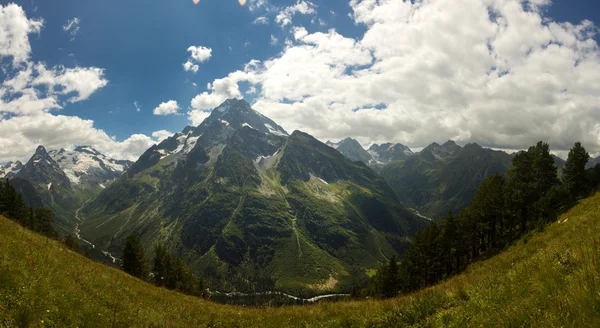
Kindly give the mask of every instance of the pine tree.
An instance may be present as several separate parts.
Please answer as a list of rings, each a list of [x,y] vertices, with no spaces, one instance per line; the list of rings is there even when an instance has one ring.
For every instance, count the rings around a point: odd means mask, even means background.
[[[34,219],[36,227],[38,232],[49,237],[56,237],[57,234],[52,225],[54,221],[54,215],[50,209],[43,208],[35,209]]]
[[[153,264],[154,282],[157,286],[163,286],[167,284],[169,279],[169,272],[171,268],[172,264],[172,260],[168,253],[163,245],[156,245],[154,249],[155,255]]]
[[[589,153],[585,149],[580,142],[577,142],[570,151],[563,172],[564,176],[563,181],[566,191],[570,199],[574,200],[581,196],[586,194],[588,186],[588,180],[585,167],[590,157]]]
[[[122,254],[123,264],[123,270],[131,275],[139,278],[144,280],[147,278],[146,261],[143,247],[139,238],[139,237],[130,234],[127,238],[124,247]]]
[[[383,297],[393,297],[398,295],[399,289],[399,270],[397,261],[395,256],[392,256],[389,261],[383,273]]]

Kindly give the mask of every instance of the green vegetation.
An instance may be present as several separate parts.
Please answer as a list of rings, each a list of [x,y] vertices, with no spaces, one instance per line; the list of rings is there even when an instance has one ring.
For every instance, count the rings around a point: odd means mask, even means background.
[[[399,271],[395,262],[384,265],[373,279],[365,294],[388,297],[397,295],[397,291],[410,292],[439,282],[463,270],[470,263],[495,254],[535,228],[542,229],[549,223],[555,221],[559,214],[572,206],[574,200],[592,188],[584,170],[589,156],[580,143],[575,144],[569,155],[564,172],[563,185],[558,178],[554,158],[550,155],[548,143],[539,142],[536,146],[530,147],[528,151],[517,154],[513,160],[513,167],[508,173],[508,179],[498,175],[492,176],[483,181],[469,205],[456,216],[451,212],[417,233],[409,251],[403,259]],[[390,270],[397,274],[390,274]]]
[[[418,153],[399,161],[392,161],[381,170],[381,176],[386,180],[396,193],[401,201],[409,208],[414,208],[427,217],[436,219],[446,214],[450,210],[456,213],[466,206],[473,197],[477,189],[484,179],[495,174],[506,175],[511,166],[512,156],[503,152],[483,148],[476,144],[468,144],[461,148],[454,143],[450,141],[442,145],[433,144]]]
[[[39,326],[132,327],[165,326],[210,327],[365,327],[417,326],[438,327],[523,326],[552,327],[565,326],[588,327],[600,325],[599,295],[600,285],[600,193],[585,200],[540,232],[533,230],[513,246],[493,258],[471,264],[465,272],[439,284],[408,295],[386,300],[365,300],[276,308],[246,308],[222,305],[153,286],[116,269],[93,262],[52,240],[34,233],[0,216],[0,326]]]
[[[58,236],[52,225],[54,221],[54,216],[51,210],[42,207],[38,208],[33,208],[27,205],[24,201],[22,194],[17,191],[7,178],[6,182],[0,181],[0,214],[3,213],[25,227],[49,237],[57,238]]]
[[[209,120],[196,130],[199,140],[187,156],[175,154],[165,156],[155,147],[148,150],[129,172],[109,186],[96,198],[91,201],[80,211],[82,236],[102,249],[119,255],[129,233],[138,236],[143,247],[148,250],[161,243],[173,258],[180,257],[210,288],[225,292],[262,292],[278,290],[305,297],[333,293],[349,293],[355,283],[364,284],[369,280],[365,272],[378,267],[392,256],[400,256],[408,247],[412,235],[427,222],[407,211],[384,180],[362,163],[353,163],[338,152],[306,134],[297,131],[287,138],[265,134],[248,127],[233,131],[218,121],[211,125]],[[159,146],[175,148],[176,144]]]
[[[138,237],[133,235],[129,235],[126,240],[122,253],[123,269],[126,273],[143,280],[147,279],[148,275],[147,266],[143,247]]]

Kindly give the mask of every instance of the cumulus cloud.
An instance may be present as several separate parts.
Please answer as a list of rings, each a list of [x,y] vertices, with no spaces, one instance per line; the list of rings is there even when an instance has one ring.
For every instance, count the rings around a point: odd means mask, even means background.
[[[189,60],[184,63],[183,65],[183,69],[186,71],[193,71],[191,72],[197,73],[199,69],[199,65],[195,64]]]
[[[207,87],[211,92],[204,92],[194,97],[191,102],[192,109],[206,110],[216,107],[228,98],[237,98],[242,96],[239,86],[239,83],[243,81],[248,81],[254,84],[259,83],[257,69],[258,61],[252,61],[246,65],[244,71],[237,71],[230,73],[227,77],[213,81],[213,83],[209,83]]]
[[[68,68],[61,66],[48,68],[42,63],[34,64],[27,61],[22,69],[10,72],[0,86],[0,112],[22,115],[34,115],[54,109],[61,109],[64,105],[61,99],[68,104],[88,99],[93,93],[107,85],[108,80],[104,78],[104,70],[94,67],[86,68],[82,67]],[[40,92],[39,87],[44,87],[47,92]]]
[[[137,112],[140,112],[141,111],[141,107],[139,105],[137,101],[134,101],[134,105],[136,109]]]
[[[31,47],[29,42],[28,35],[32,33],[40,33],[44,23],[43,19],[28,19],[25,13],[21,7],[13,3],[4,6],[0,5],[0,60],[4,57],[12,57],[14,65],[18,65],[28,60],[31,52]]]
[[[190,52],[190,58],[196,61],[201,63],[206,61],[211,58],[212,50],[213,49],[201,46],[191,46],[188,48],[188,52]]]
[[[212,108],[225,98],[241,96],[240,85],[249,85],[258,91],[253,107],[270,117],[289,130],[301,129],[323,140],[352,136],[364,143],[390,141],[402,142],[413,148],[423,147],[432,142],[453,139],[461,143],[476,142],[486,146],[510,149],[522,149],[540,140],[546,140],[556,150],[569,149],[575,141],[581,141],[595,153],[600,150],[600,50],[594,38],[598,30],[591,21],[583,21],[577,24],[553,21],[544,15],[551,1],[470,0],[389,1],[363,1],[351,0],[352,20],[366,27],[364,35],[358,39],[347,37],[332,29],[326,33],[309,33],[302,27],[292,29],[294,37],[278,56],[264,61],[252,61],[242,70],[235,71],[209,85],[208,90],[192,99],[192,109]],[[282,16],[278,22],[285,26],[293,23]]]
[[[154,109],[153,112],[154,115],[168,115],[177,114],[180,108],[176,100],[169,100],[171,101],[164,102]]]
[[[75,17],[73,18],[68,20],[66,24],[63,26],[63,30],[69,34],[70,36],[71,41],[75,40],[76,36],[80,29],[80,22],[79,18]]]
[[[199,64],[207,61],[211,58],[212,54],[212,49],[207,47],[199,46],[190,46],[187,51],[191,54],[188,59],[183,65],[183,69],[186,71],[191,71],[197,73],[199,69]]]
[[[142,134],[135,134],[120,142],[102,130],[94,127],[94,122],[74,116],[57,115],[52,112],[61,109],[71,103],[83,101],[107,85],[108,81],[104,75],[104,70],[94,67],[73,67],[69,68],[62,66],[48,67],[42,62],[35,63],[30,60],[31,50],[28,35],[32,33],[39,33],[43,25],[43,19],[29,19],[21,7],[14,4],[4,6],[0,5],[0,59],[7,57],[11,66],[3,66],[3,80],[0,85],[0,161],[22,160],[27,161],[39,144],[43,145],[50,149],[72,148],[76,145],[90,145],[114,158],[134,160],[157,140]],[[74,29],[72,24],[69,30]]]
[[[280,24],[283,27],[292,24],[292,19],[295,14],[301,14],[305,15],[312,14],[316,14],[316,5],[309,1],[302,0],[298,0],[294,5],[286,7],[278,13],[278,14],[275,18],[276,23]]]
[[[207,110],[197,109],[193,109],[188,112],[188,118],[191,123],[194,127],[199,125],[210,115],[211,111]]]
[[[135,160],[147,149],[158,141],[142,134],[135,134],[120,142],[116,141],[101,129],[94,128],[92,120],[87,120],[72,116],[56,115],[45,113],[35,116],[20,116],[5,120],[0,120],[0,158],[4,161],[16,160],[27,161],[34,152],[37,145],[43,145],[49,149],[58,149],[62,148],[71,149],[76,145],[90,145],[102,152],[114,158],[121,159]]]
[[[152,137],[156,139],[159,143],[160,142],[168,138],[173,135],[173,133],[169,131],[165,130],[160,130],[152,133]]]

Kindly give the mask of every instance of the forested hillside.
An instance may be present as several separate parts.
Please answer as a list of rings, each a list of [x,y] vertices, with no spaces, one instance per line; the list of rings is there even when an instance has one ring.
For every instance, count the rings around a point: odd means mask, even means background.
[[[219,305],[211,302],[153,286],[120,271],[94,262],[69,250],[63,245],[32,232],[0,215],[0,326],[46,326],[139,327],[162,326],[203,327],[388,327],[399,326],[432,327],[531,326],[542,327],[559,326],[592,327],[600,325],[600,317],[597,307],[600,297],[596,291],[600,289],[600,194],[596,194],[560,217],[542,231],[534,231],[497,256],[470,265],[465,272],[439,284],[417,292],[387,300],[358,300],[298,307],[260,308]]]

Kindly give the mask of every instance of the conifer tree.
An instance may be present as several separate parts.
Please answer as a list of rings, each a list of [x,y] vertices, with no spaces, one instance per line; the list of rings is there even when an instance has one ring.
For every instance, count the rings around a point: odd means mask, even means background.
[[[383,273],[383,296],[388,297],[393,297],[398,295],[399,289],[399,270],[396,258],[395,256],[392,256],[389,261]]]
[[[54,221],[54,215],[50,209],[43,208],[35,209],[34,220],[36,224],[38,232],[49,237],[56,237],[56,233],[52,225]]]
[[[590,157],[589,153],[585,149],[580,142],[577,142],[570,151],[563,172],[564,176],[563,181],[568,196],[573,200],[585,194],[588,187],[588,183],[587,174],[585,168]]]
[[[153,264],[154,282],[157,286],[163,286],[168,283],[169,279],[169,272],[171,269],[172,264],[171,258],[163,245],[156,245],[154,249],[155,256]]]
[[[140,240],[137,236],[130,234],[127,238],[124,246],[122,254],[123,264],[123,270],[131,275],[139,278],[144,280],[147,278],[146,261],[143,247]]]

